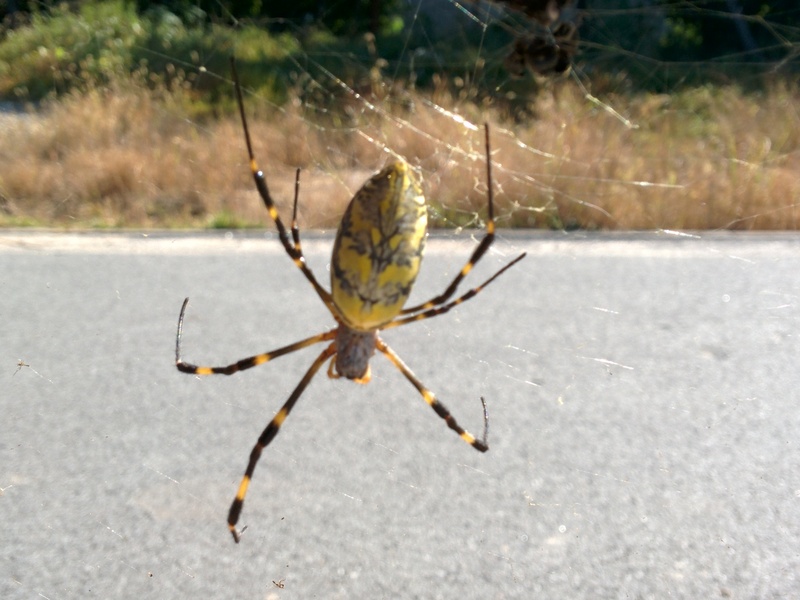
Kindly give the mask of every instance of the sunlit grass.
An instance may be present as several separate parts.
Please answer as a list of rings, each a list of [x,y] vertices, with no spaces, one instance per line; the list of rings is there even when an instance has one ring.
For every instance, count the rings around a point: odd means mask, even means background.
[[[267,227],[270,221],[254,189],[228,74],[227,56],[238,55],[256,152],[283,215],[290,216],[295,168],[302,168],[299,216],[302,226],[335,228],[352,193],[394,153],[410,161],[422,174],[434,226],[478,226],[487,201],[482,122],[491,123],[498,225],[509,227],[612,229],[797,229],[800,197],[800,92],[797,86],[776,81],[757,92],[746,92],[733,85],[686,88],[669,95],[648,93],[602,94],[605,106],[589,99],[573,80],[563,79],[529,100],[521,113],[499,97],[475,94],[452,78],[433,76],[431,85],[421,90],[400,79],[389,79],[369,40],[354,41],[364,56],[341,51],[330,55],[345,70],[356,64],[361,74],[341,75],[359,96],[328,78],[320,67],[298,69],[302,49],[292,35],[271,36],[253,27],[189,29],[166,13],[139,17],[125,3],[87,4],[79,14],[64,10],[11,33],[0,44],[0,95],[40,100],[23,116],[0,115],[0,226],[111,227]]]
[[[795,109],[800,100],[797,89],[779,85],[756,97],[732,89],[707,91],[714,99],[701,109],[684,96],[647,96],[614,99],[614,109],[627,115],[636,128],[627,127],[612,115],[587,102],[577,90],[565,84],[557,98],[540,102],[539,118],[524,124],[507,123],[491,109],[459,107],[468,120],[478,125],[483,117],[491,122],[499,225],[596,229],[796,229],[799,215],[795,205],[800,199],[800,136]],[[240,227],[269,223],[250,177],[240,125],[234,114],[200,124],[186,116],[180,90],[157,92],[131,83],[72,93],[7,126],[0,141],[0,224],[14,226],[28,223],[58,226],[155,227]],[[485,168],[482,131],[465,127],[415,98],[416,110],[372,115],[346,127],[313,125],[296,102],[267,118],[253,118],[252,129],[258,157],[285,216],[291,211],[295,168],[302,167],[300,213],[304,226],[334,227],[353,191],[390,156],[379,147],[390,148],[421,168],[435,224],[448,226],[474,223],[485,204]],[[253,112],[262,115],[268,110],[254,106]]]

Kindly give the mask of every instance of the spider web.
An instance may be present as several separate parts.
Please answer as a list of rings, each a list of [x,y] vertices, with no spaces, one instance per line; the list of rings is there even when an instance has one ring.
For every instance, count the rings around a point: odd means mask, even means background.
[[[521,78],[516,77],[509,56],[520,39],[558,43],[553,28],[494,3],[416,2],[406,8],[402,51],[389,62],[380,56],[374,39],[365,35],[361,54],[291,56],[294,102],[285,106],[267,106],[265,110],[283,120],[292,135],[263,132],[262,159],[278,170],[272,181],[289,203],[293,168],[304,167],[300,212],[302,225],[334,229],[346,203],[367,176],[392,158],[406,158],[416,167],[425,182],[433,224],[444,228],[481,227],[485,214],[486,176],[482,124],[491,123],[498,226],[555,229],[739,230],[796,228],[796,137],[785,124],[798,122],[790,83],[797,64],[797,28],[773,26],[766,17],[734,15],[700,5],[680,2],[626,9],[567,8],[557,20],[583,27],[589,39],[577,44],[578,54],[568,54],[573,69],[555,76],[530,59]],[[670,22],[699,15],[761,34],[741,33],[746,50],[694,62],[658,59],[658,47],[670,40]],[[465,65],[445,52],[448,45],[474,47],[475,61]],[[745,111],[760,111],[764,117],[743,123]],[[249,198],[233,207],[239,212],[253,211]],[[637,38],[622,28],[633,23],[641,33]],[[248,101],[258,106],[259,94],[254,90]]]
[[[478,296],[447,315],[387,332],[384,338],[473,434],[481,434],[480,396],[486,397],[491,421],[488,453],[482,456],[458,440],[387,361],[375,356],[371,384],[359,386],[317,375],[257,468],[240,523],[248,527],[238,547],[227,536],[224,519],[254,440],[314,359],[314,351],[300,352],[234,377],[188,378],[172,369],[171,343],[181,299],[191,295],[185,338],[187,359],[214,365],[287,344],[327,328],[331,319],[269,231],[200,236],[153,232],[138,235],[19,238],[12,232],[0,236],[4,363],[8,366],[1,403],[5,408],[0,494],[14,542],[2,557],[3,597],[179,597],[224,596],[353,598],[788,597],[798,592],[800,514],[795,405],[798,312],[797,239],[793,232],[798,190],[796,90],[776,79],[763,93],[760,138],[737,128],[736,110],[755,110],[745,94],[722,99],[713,87],[684,80],[751,68],[750,84],[797,68],[798,29],[772,26],[769,16],[737,18],[726,3],[632,3],[625,9],[586,7],[563,13],[585,31],[569,73],[512,77],[506,62],[515,40],[554,30],[494,3],[408,3],[400,58],[388,64],[377,54],[297,57],[294,103],[270,106],[258,89],[246,89],[258,159],[288,221],[295,167],[302,166],[300,212],[304,250],[321,283],[327,284],[332,232],[349,198],[388,158],[403,157],[420,171],[435,225],[411,304],[433,297],[456,275],[483,234],[487,188],[482,123],[490,122],[498,240],[461,288],[475,286],[522,251],[529,256]],[[772,34],[754,41],[769,60],[750,62],[751,50],[679,65],[653,59],[665,20],[698,13]],[[244,162],[240,132],[232,126],[230,153],[242,175],[242,193],[225,200],[231,209],[253,221],[263,217]],[[455,69],[443,57],[441,39],[475,43],[475,59]],[[638,31],[623,30],[614,18],[641,15]],[[733,235],[727,229],[786,229],[785,233]],[[766,186],[771,204],[743,202]],[[651,85],[649,93],[631,94],[632,79]],[[653,146],[651,138],[671,131],[675,136]]]

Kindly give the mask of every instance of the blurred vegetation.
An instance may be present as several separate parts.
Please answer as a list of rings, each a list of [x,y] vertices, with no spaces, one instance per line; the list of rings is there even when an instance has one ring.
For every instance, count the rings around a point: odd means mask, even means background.
[[[518,15],[497,13],[486,28],[465,18],[465,26],[451,27],[432,13],[405,13],[401,1],[324,2],[261,0],[223,2],[171,0],[160,4],[114,0],[45,4],[18,1],[20,10],[0,28],[0,99],[29,106],[36,119],[0,120],[0,226],[73,225],[98,227],[165,226],[248,227],[267,224],[242,159],[241,129],[234,114],[228,59],[235,54],[262,159],[269,164],[276,197],[291,198],[294,167],[306,168],[302,221],[316,227],[335,227],[351,192],[386,158],[377,148],[395,149],[423,170],[434,225],[476,225],[486,202],[481,154],[458,119],[493,123],[496,150],[505,154],[496,174],[500,226],[568,228],[796,228],[800,207],[800,132],[797,75],[800,52],[800,10],[793,2],[705,1],[702,6],[682,1],[635,0],[581,1],[577,14],[581,37],[575,79],[511,78],[503,63],[516,36],[527,34],[529,25]]]
[[[212,106],[227,96],[227,57],[235,53],[240,61],[244,84],[277,103],[286,102],[288,89],[310,68],[327,69],[355,88],[369,85],[385,74],[419,88],[445,84],[456,94],[468,89],[474,100],[495,96],[501,86],[510,98],[536,94],[535,81],[510,82],[503,65],[504,54],[515,37],[531,26],[513,12],[500,13],[487,29],[468,21],[464,27],[449,27],[434,13],[411,13],[400,0],[294,0],[166,0],[162,2],[114,0],[87,0],[46,4],[25,0],[12,0],[18,9],[12,16],[7,12],[12,3],[7,0],[0,10],[0,99],[38,100],[79,87],[92,87],[142,71],[157,85],[178,78],[192,90],[198,103]],[[579,21],[581,38],[579,66],[588,77],[624,82],[629,88],[672,93],[678,86],[734,82],[749,88],[763,84],[763,74],[796,76],[800,51],[800,9],[795,1],[709,0],[700,4],[672,0],[582,0],[571,16]],[[423,27],[409,27],[418,20]]]
[[[752,89],[762,88],[776,77],[797,77],[800,51],[800,4],[795,0],[706,0],[699,2],[680,0],[586,0],[581,3],[587,16],[580,31],[586,43],[582,49],[583,62],[591,73],[625,73],[626,82],[635,89],[669,93],[684,87],[709,84],[735,84]]]

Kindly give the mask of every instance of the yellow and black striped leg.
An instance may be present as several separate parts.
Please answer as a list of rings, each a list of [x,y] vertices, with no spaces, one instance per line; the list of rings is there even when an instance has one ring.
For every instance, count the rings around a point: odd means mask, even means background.
[[[245,113],[242,92],[235,63],[235,59],[231,56],[231,66],[235,89],[247,147],[250,167],[259,194],[277,229],[280,241],[286,252],[295,264],[301,271],[314,288],[320,298],[330,310],[334,313],[332,297],[329,292],[322,287],[307,264],[298,243],[299,238],[295,236],[295,247],[290,241],[286,228],[282,221],[269,191],[264,174],[258,166],[253,152],[251,139]]]
[[[484,399],[481,397],[484,414],[484,433],[482,439],[478,439],[459,425],[446,407],[435,397],[434,393],[425,387],[396,353],[378,337],[376,343],[376,348],[381,352],[395,365],[420,393],[426,402],[447,424],[454,431],[465,441],[480,452],[486,452],[488,448],[488,413]]]
[[[209,366],[199,366],[183,361],[181,357],[181,349],[182,331],[186,308],[189,300],[187,297],[182,306],[179,318],[176,340],[176,366],[179,371],[186,373],[199,375],[222,374],[228,375],[266,363],[273,359],[320,342],[333,340],[336,336],[336,330],[325,332],[272,351],[245,358],[226,366],[213,367]]]
[[[389,329],[417,321],[426,319],[443,314],[462,303],[474,297],[488,285],[503,273],[526,256],[525,252],[517,257],[499,270],[482,284],[471,289],[458,298],[443,305],[429,308],[419,313],[392,321],[386,325],[381,327],[381,330]]]
[[[299,235],[299,229],[297,221],[297,210],[299,194],[300,180],[300,175],[301,169],[297,168],[296,170],[292,219],[291,226],[291,231],[295,249],[298,253],[302,255],[302,248]]]
[[[488,211],[486,227],[486,233],[468,261],[449,285],[441,294],[423,303],[403,310],[400,314],[410,314],[422,310],[426,310],[445,303],[455,292],[463,279],[467,276],[474,266],[482,257],[494,241],[495,231],[493,197],[493,184],[491,166],[491,155],[489,125],[485,123],[485,139],[487,170],[487,181]]]
[[[230,508],[228,519],[228,525],[235,542],[239,543],[240,533],[236,530],[236,525],[243,507],[245,497],[257,463],[263,450],[274,438],[298,399],[324,362],[336,353],[335,344],[330,344],[318,357],[311,366],[286,402],[263,431],[251,452],[248,464],[243,478],[238,489],[236,496]]]

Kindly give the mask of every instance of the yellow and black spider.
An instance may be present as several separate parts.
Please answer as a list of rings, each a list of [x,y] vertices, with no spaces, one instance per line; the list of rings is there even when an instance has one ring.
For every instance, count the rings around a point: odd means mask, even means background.
[[[255,161],[235,64],[232,59],[232,71],[251,169],[259,194],[277,228],[279,238],[286,252],[310,283],[337,323],[335,328],[278,349],[246,358],[222,367],[195,366],[181,359],[181,337],[188,297],[184,301],[180,312],[176,340],[176,366],[181,372],[199,375],[221,374],[230,375],[320,342],[330,342],[312,364],[288,399],[266,427],[252,450],[246,470],[228,514],[228,527],[237,544],[240,536],[236,526],[255,467],[263,450],[273,439],[304,390],[323,364],[329,359],[328,377],[344,377],[364,384],[370,380],[369,361],[376,349],[386,356],[414,386],[433,409],[462,439],[481,452],[487,451],[488,415],[483,397],[484,436],[479,440],[461,427],[450,413],[379,336],[377,332],[442,314],[474,296],[506,270],[526,255],[521,254],[480,285],[450,301],[459,284],[486,251],[494,240],[493,200],[488,125],[486,129],[488,212],[485,235],[465,265],[443,293],[428,301],[409,308],[403,308],[416,278],[422,257],[427,229],[426,203],[420,187],[407,163],[400,160],[389,165],[365,183],[350,202],[337,232],[331,262],[331,293],[320,285],[305,261],[296,222],[298,189],[296,181],[290,240],[268,189],[265,177]]]

